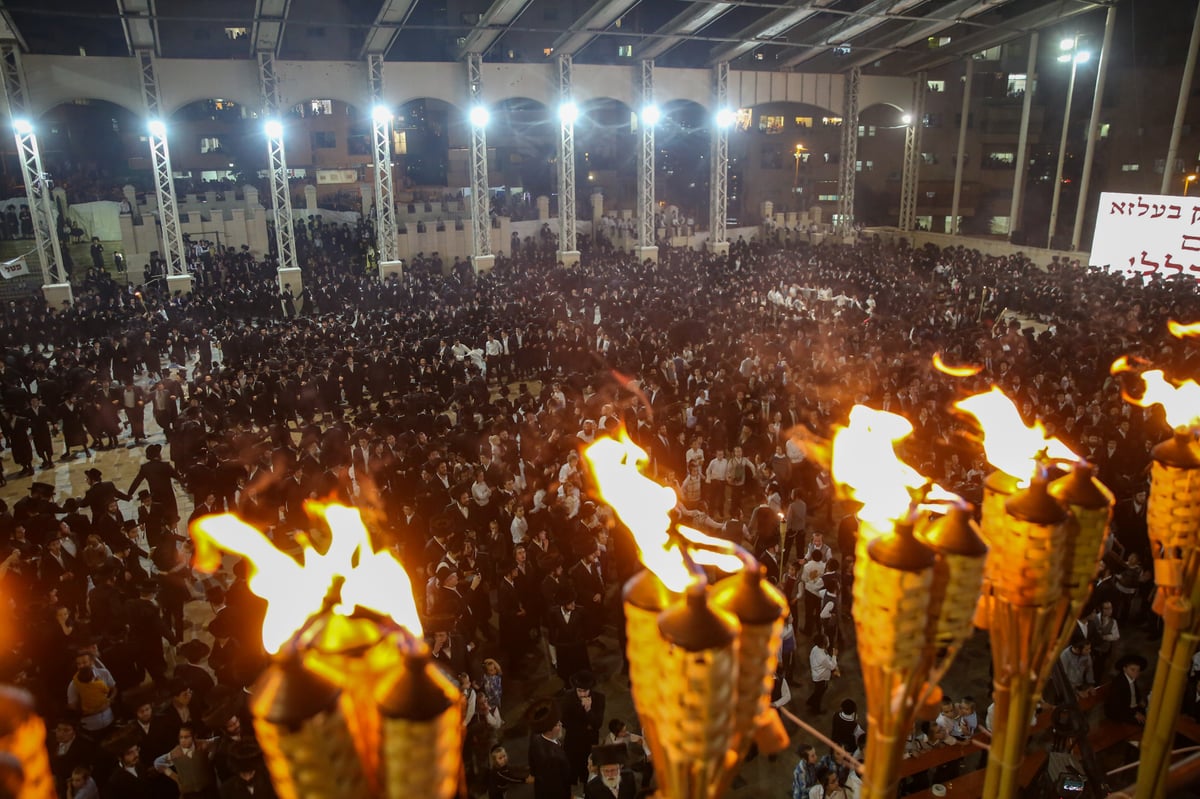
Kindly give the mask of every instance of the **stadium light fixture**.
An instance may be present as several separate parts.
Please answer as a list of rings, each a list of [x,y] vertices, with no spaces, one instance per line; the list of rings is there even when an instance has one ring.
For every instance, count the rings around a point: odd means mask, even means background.
[[[644,107],[641,114],[642,123],[652,127],[658,124],[661,118],[661,111],[657,105],[651,104]]]
[[[574,124],[578,118],[579,114],[578,106],[573,102],[566,102],[559,106],[559,115],[561,122],[568,124]]]
[[[719,128],[729,128],[734,122],[736,117],[734,112],[727,108],[721,108],[716,115],[716,121]]]
[[[477,128],[482,128],[487,126],[490,118],[490,114],[487,108],[481,105],[478,105],[471,108],[469,114],[469,119],[472,125]]]
[[[159,119],[151,119],[148,123],[148,129],[151,135],[161,138],[166,136],[166,127],[164,122]]]
[[[283,127],[281,122],[276,119],[268,119],[264,125],[264,130],[267,136],[272,139],[280,139],[283,135]]]
[[[384,123],[389,121],[392,117],[391,109],[383,105],[376,105],[372,111],[372,117],[375,123]]]
[[[13,128],[18,134],[27,135],[33,132],[33,127],[30,121],[24,118],[18,118],[13,120]]]

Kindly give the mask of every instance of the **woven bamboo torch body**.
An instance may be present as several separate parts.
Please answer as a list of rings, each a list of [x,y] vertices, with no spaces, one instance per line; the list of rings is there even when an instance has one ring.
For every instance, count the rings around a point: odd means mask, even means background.
[[[1007,473],[996,470],[985,479],[981,513],[980,534],[986,545],[992,547],[992,541],[1004,534],[1005,504],[1018,489],[1018,481]],[[991,570],[995,567],[990,557],[985,563],[984,575],[973,624],[980,629],[988,629],[991,614],[992,580]]]
[[[725,772],[736,767],[736,760],[730,759],[736,701],[739,626],[735,616],[709,606],[703,585],[690,586],[685,602],[676,603],[660,614],[657,653],[664,667],[659,702],[653,712],[657,717],[652,733],[658,738],[664,759],[655,764],[662,799],[707,799],[713,785],[725,780]]]
[[[462,710],[459,691],[430,661],[427,655],[407,655],[402,666],[392,670],[375,689],[382,718],[382,739],[380,755],[384,770],[384,799],[450,799],[458,794],[463,783],[461,761],[463,738]]]
[[[935,560],[933,551],[913,538],[910,526],[900,526],[896,534],[876,539],[867,546],[867,557],[855,564],[862,572],[856,575],[853,613],[868,710],[867,739],[861,797],[865,799],[890,799],[895,793],[905,736],[914,719],[917,702],[932,660],[929,642],[929,615]]]
[[[1064,593],[1069,603],[1054,651],[1059,652],[1068,645],[1076,627],[1075,621],[1079,618],[1090,598],[1112,515],[1114,499],[1110,491],[1094,477],[1094,468],[1086,463],[1075,464],[1071,472],[1049,484],[1049,493],[1066,506],[1070,513],[1068,520],[1068,549],[1064,561],[1065,574]],[[1041,682],[1046,683],[1055,661],[1051,660],[1040,675]]]
[[[22,775],[21,787],[14,799],[55,799],[57,795],[46,748],[46,729],[43,720],[35,713],[33,699],[27,692],[8,686],[0,686],[0,753],[8,753],[20,764]]]
[[[671,604],[681,598],[680,594],[672,592],[648,569],[644,569],[627,581],[623,590],[624,609],[626,622],[626,643],[631,691],[636,707],[647,709],[640,714],[646,740],[650,748],[652,762],[658,763],[665,762],[666,752],[662,749],[656,730],[656,717],[652,709],[661,707],[661,689],[668,678],[664,671],[665,665],[660,656],[664,646],[658,626],[658,616]]]
[[[280,799],[360,799],[371,795],[339,700],[341,692],[336,685],[306,669],[297,657],[293,657],[268,667],[253,686],[250,707],[256,732],[270,776]]]
[[[1169,763],[1169,752],[1180,710],[1191,659],[1197,649],[1197,634],[1200,630],[1196,609],[1200,602],[1198,578],[1200,551],[1200,458],[1190,438],[1182,433],[1153,448],[1152,475],[1146,519],[1154,563],[1157,592],[1154,610],[1163,617],[1164,631],[1146,718],[1146,725],[1135,799],[1160,799],[1165,793],[1165,771]]]
[[[991,635],[994,677],[995,720],[983,796],[987,799],[1010,799],[1015,796],[1017,772],[1023,756],[1032,709],[1041,690],[1036,678],[1057,655],[1055,647],[1067,603],[1063,593],[1064,559],[1067,547],[1066,511],[1048,492],[1045,479],[1035,478],[1030,487],[1013,495],[1005,504],[1002,519],[989,518],[993,532],[988,541],[990,549],[986,573],[991,582],[988,623]]]
[[[981,588],[988,549],[971,517],[971,505],[951,507],[947,514],[919,525],[916,531],[918,538],[937,553],[931,592],[930,617],[935,664],[928,680],[930,685],[936,685],[949,668],[963,644],[972,633],[976,604]]]
[[[780,751],[788,746],[788,738],[777,713],[771,709],[770,701],[781,643],[783,621],[788,612],[786,600],[776,587],[765,580],[761,571],[745,571],[722,580],[713,588],[711,597],[713,606],[733,614],[740,623],[734,732],[731,750],[734,761],[739,763],[746,754],[752,741],[758,742],[760,749],[768,755]],[[714,799],[724,795],[737,772],[730,768],[724,781],[714,785],[709,795]]]

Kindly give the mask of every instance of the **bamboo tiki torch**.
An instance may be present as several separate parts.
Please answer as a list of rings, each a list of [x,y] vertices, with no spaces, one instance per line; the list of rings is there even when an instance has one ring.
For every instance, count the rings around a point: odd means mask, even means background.
[[[778,715],[771,709],[770,698],[776,672],[784,619],[787,614],[787,603],[777,588],[765,580],[765,569],[752,562],[745,570],[719,581],[710,593],[713,606],[733,614],[740,623],[740,641],[738,647],[736,704],[734,710],[734,734],[730,750],[734,763],[740,763],[747,753],[752,741],[758,742],[761,749],[771,755],[787,747],[788,739]],[[724,795],[738,771],[730,767],[721,781],[715,784],[710,794],[713,799]]]
[[[1064,592],[1069,604],[1061,628],[1055,651],[1060,652],[1068,645],[1076,627],[1075,621],[1079,618],[1091,595],[1114,505],[1113,495],[1094,475],[1094,467],[1086,462],[1075,463],[1070,473],[1049,484],[1049,493],[1067,507],[1071,513],[1066,522],[1068,530],[1068,548],[1065,555]],[[1049,677],[1055,661],[1050,661],[1039,676],[1042,685]]]
[[[936,686],[952,664],[959,650],[972,633],[974,614],[981,587],[988,548],[978,533],[978,528],[971,518],[971,505],[961,502],[947,507],[945,515],[935,518],[925,515],[915,530],[918,538],[937,554],[930,606],[935,663],[928,680],[930,686]]]
[[[1037,680],[1046,663],[1058,655],[1055,647],[1066,602],[1063,597],[1063,572],[1067,535],[1067,511],[1049,494],[1045,477],[1038,474],[1027,489],[1017,492],[1005,504],[1001,532],[990,543],[988,572],[992,580],[989,622],[993,656],[995,722],[983,793],[984,799],[1010,799],[1016,794],[1018,769],[1023,758],[1031,711],[1041,690]]]
[[[1164,630],[1149,704],[1135,799],[1160,799],[1165,793],[1165,775],[1191,658],[1196,651],[1199,628],[1196,609],[1200,599],[1200,547],[1200,453],[1187,429],[1177,429],[1175,435],[1152,449],[1151,483],[1146,518],[1154,564],[1157,592],[1154,610],[1163,616]]]
[[[382,738],[379,756],[384,768],[384,799],[452,799],[464,784],[462,772],[463,721],[459,691],[441,671],[434,667],[426,651],[405,654],[402,666],[391,670],[375,690],[382,717]]]
[[[689,585],[684,601],[672,604],[659,616],[658,625],[660,636],[653,650],[663,664],[659,706],[642,710],[657,717],[653,730],[665,755],[664,761],[655,764],[662,799],[707,799],[712,786],[722,780],[726,771],[737,766],[730,758],[737,685],[739,626],[735,616],[711,606],[704,581]]]
[[[271,664],[252,687],[250,705],[254,726],[270,776],[280,799],[360,799],[371,796],[350,729],[340,703],[341,690],[333,683],[306,669],[298,656],[290,655]]]
[[[628,659],[631,691],[636,707],[645,709],[640,715],[644,735],[649,746],[652,763],[664,763],[666,756],[657,734],[655,713],[651,711],[662,704],[661,689],[669,678],[663,671],[665,665],[659,655],[662,644],[658,626],[658,616],[668,607],[681,599],[682,594],[670,591],[652,571],[644,569],[627,581],[623,589],[623,598],[626,623],[626,650]]]
[[[0,753],[8,753],[19,763],[21,775],[20,788],[13,799],[55,799],[56,793],[54,778],[51,772],[46,746],[46,729],[42,718],[35,712],[32,696],[25,691],[9,686],[0,686]]]
[[[916,540],[910,522],[898,523],[893,534],[875,539],[867,547],[861,590],[856,576],[856,597],[853,610],[868,710],[867,739],[861,796],[865,799],[889,799],[895,795],[905,735],[912,724],[932,659],[928,635],[935,557],[933,550]]]

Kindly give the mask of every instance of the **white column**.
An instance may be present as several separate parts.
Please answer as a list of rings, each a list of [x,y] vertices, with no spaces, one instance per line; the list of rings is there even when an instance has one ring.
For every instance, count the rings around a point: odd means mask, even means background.
[[[576,179],[575,164],[574,125],[578,115],[578,109],[573,100],[573,60],[571,55],[560,55],[557,60],[559,84],[559,110],[560,132],[558,151],[559,170],[558,175],[559,204],[559,249],[555,257],[565,266],[572,266],[578,263],[580,256],[577,240]]]
[[[1198,51],[1200,47],[1200,7],[1198,7],[1196,13],[1188,52],[1183,73],[1161,186],[1160,194],[1169,194],[1173,170],[1173,166],[1176,161],[1189,98],[1192,90]]]
[[[657,262],[658,254],[654,213],[656,209],[655,170],[655,140],[654,129],[660,118],[660,111],[654,101],[654,65],[652,60],[646,59],[640,65],[639,104],[638,196],[637,221],[639,234],[636,252],[640,261],[650,260]]]
[[[709,250],[717,254],[726,254],[730,250],[727,238],[728,172],[729,157],[728,152],[729,129],[734,120],[733,110],[728,107],[728,86],[729,62],[720,62],[713,67],[715,116],[711,121],[712,127],[710,150],[710,205]]]
[[[960,234],[959,214],[965,155],[966,135],[970,111],[970,105],[974,66],[974,59],[969,55],[966,60],[965,77],[963,87],[963,97],[957,151],[952,203],[950,234],[956,235]]]
[[[490,271],[494,263],[494,256],[491,251],[491,227],[486,130],[489,119],[489,111],[483,103],[481,77],[481,58],[479,54],[472,53],[467,56],[468,86],[471,102],[469,117],[471,141],[470,164],[471,195],[470,202],[472,225],[472,263],[477,273]]]
[[[1104,36],[1099,57],[1095,90],[1089,121],[1089,127],[1072,236],[1071,250],[1079,250],[1088,202],[1088,195],[1098,133],[1107,71],[1111,57],[1111,45],[1116,13],[1116,5],[1110,5],[1107,12]],[[1164,177],[1172,170],[1169,162],[1164,172]]]
[[[1030,33],[1029,51],[1027,65],[1025,90],[1017,149],[1015,156],[1015,171],[1009,219],[1010,241],[1013,233],[1020,228],[1020,216],[1022,209],[1025,171],[1028,160],[1027,149],[1028,133],[1033,95],[1035,87],[1035,75],[1039,35],[1037,31]]]

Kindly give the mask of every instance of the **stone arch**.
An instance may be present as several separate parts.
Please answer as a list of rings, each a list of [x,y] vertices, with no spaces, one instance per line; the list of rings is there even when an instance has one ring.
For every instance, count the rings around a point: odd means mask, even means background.
[[[70,203],[98,200],[121,200],[120,187],[128,182],[151,185],[149,146],[143,139],[146,134],[145,115],[120,103],[98,98],[80,98],[46,108],[33,122],[44,167],[58,187],[65,188]]]
[[[606,96],[578,100],[580,114],[575,129],[577,204],[579,216],[584,219],[590,214],[589,196],[594,192],[603,193],[605,213],[621,209],[631,209],[635,206],[637,163],[636,135],[632,124],[633,109],[622,100]]]
[[[470,139],[464,109],[437,97],[410,97],[397,105],[393,124],[394,138],[403,145],[392,154],[397,164],[396,172],[397,188],[442,187],[461,187],[469,184],[469,153]],[[451,155],[452,149],[455,156],[452,164]]]
[[[658,200],[668,206],[678,206],[684,218],[707,219],[709,199],[708,189],[711,175],[710,145],[715,129],[715,120],[707,107],[698,102],[685,99],[675,99],[662,104],[662,117],[655,131],[656,159],[656,194]]]
[[[165,119],[173,169],[176,174],[191,174],[191,180],[182,187],[198,187],[205,181],[253,182],[258,172],[267,168],[267,159],[262,120],[256,105],[246,105],[224,98],[199,98],[176,107]]]
[[[540,195],[555,196],[557,191],[557,155],[559,128],[558,114],[538,99],[526,97],[507,97],[492,104],[487,139],[490,157],[496,160],[488,166],[494,186],[519,187],[534,198]]]

